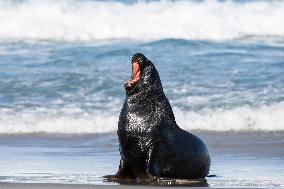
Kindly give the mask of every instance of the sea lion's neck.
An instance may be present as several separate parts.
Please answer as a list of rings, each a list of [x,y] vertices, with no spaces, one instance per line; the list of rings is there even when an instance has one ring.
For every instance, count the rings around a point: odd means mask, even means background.
[[[137,105],[140,104],[144,104],[144,103],[148,104],[152,102],[155,102],[156,100],[161,98],[161,96],[165,96],[163,91],[162,87],[157,86],[153,85],[154,86],[147,86],[146,88],[144,87],[142,91],[141,88],[135,93],[131,95],[127,95],[126,100],[128,103]]]

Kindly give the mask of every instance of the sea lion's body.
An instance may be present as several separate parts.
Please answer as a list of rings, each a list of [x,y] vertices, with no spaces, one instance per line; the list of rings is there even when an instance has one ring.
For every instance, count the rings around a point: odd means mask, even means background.
[[[141,71],[139,79],[133,86],[126,86],[126,98],[119,117],[118,128],[118,134],[120,145],[121,160],[119,170],[115,176],[120,179],[127,178],[146,178],[161,177],[187,179],[203,178],[208,174],[210,166],[210,157],[206,145],[197,137],[190,133],[179,128],[175,121],[175,118],[168,100],[164,94],[159,75],[154,65],[143,56],[140,60],[139,67]]]

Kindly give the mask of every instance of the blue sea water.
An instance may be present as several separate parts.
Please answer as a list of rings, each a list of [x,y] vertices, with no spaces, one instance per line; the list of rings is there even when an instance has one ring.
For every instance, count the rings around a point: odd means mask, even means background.
[[[60,141],[52,147],[43,145],[41,151],[49,153],[52,158],[43,158],[35,159],[35,165],[23,164],[24,160],[18,159],[19,155],[29,154],[26,158],[30,162],[33,153],[37,153],[39,149],[27,145],[38,141],[32,137],[25,140],[26,135],[38,137],[38,133],[44,133],[50,137],[60,134],[75,134],[85,142],[91,142],[83,137],[87,134],[103,137],[107,133],[113,133],[103,141],[108,145],[114,144],[104,157],[106,148],[95,147],[97,140],[89,145],[95,158],[88,156],[86,162],[74,176],[74,181],[96,177],[90,171],[87,162],[101,164],[96,169],[113,172],[117,167],[119,156],[116,142],[112,143],[115,137],[119,112],[125,97],[123,84],[131,76],[130,57],[136,52],[142,52],[155,64],[162,80],[165,94],[169,99],[180,127],[187,130],[215,131],[280,132],[284,130],[284,20],[284,1],[132,1],[50,0],[44,1],[40,0],[4,1],[0,2],[0,133],[1,137],[0,150],[12,155],[10,160],[1,155],[1,171],[13,171],[3,166],[13,162],[18,173],[41,175],[26,167],[37,166],[46,173],[51,172],[53,165],[69,165],[67,159],[59,159],[53,164],[49,162],[58,156],[52,156],[65,148],[59,148],[52,151],[54,147],[69,140],[59,137]],[[20,182],[19,178],[31,178],[32,182],[52,182],[53,179],[34,180],[30,177],[19,177],[13,172],[1,175],[2,180],[7,181],[5,176],[9,175],[8,181],[14,182],[11,178],[15,176],[15,181]],[[74,163],[74,159],[85,159],[85,152],[73,147],[66,151],[73,157],[70,163]],[[27,141],[21,151],[8,145],[10,140],[16,140]],[[67,166],[57,178],[61,177],[64,183],[64,174],[71,171]],[[48,143],[53,140],[40,139]],[[221,157],[220,164],[226,162]],[[284,163],[279,160],[272,167],[278,163]],[[259,186],[275,186],[267,184]],[[47,165],[43,167],[42,161]]]
[[[164,90],[172,105],[178,121],[184,129],[219,130],[283,130],[284,68],[284,26],[283,17],[284,3],[280,1],[88,1],[65,0],[61,1],[50,0],[46,1],[25,0],[23,1],[0,1],[0,128],[0,133],[31,133],[35,132],[76,133],[94,133],[115,131],[117,119],[125,94],[122,86],[126,80],[130,78],[130,56],[136,52],[142,52],[155,64],[160,74]]]
[[[184,129],[220,130],[283,130],[284,68],[283,60],[284,54],[284,42],[268,43],[253,41],[236,41],[216,42],[176,39],[164,39],[150,42],[108,41],[102,44],[91,43],[43,42],[7,42],[0,44],[1,51],[0,64],[0,99],[1,107],[0,132],[5,133],[57,132],[64,133],[93,133],[115,131],[117,118],[125,96],[123,85],[126,80],[130,78],[131,71],[130,58],[132,53],[141,52],[154,62],[160,74],[164,90],[172,105],[178,121]]]

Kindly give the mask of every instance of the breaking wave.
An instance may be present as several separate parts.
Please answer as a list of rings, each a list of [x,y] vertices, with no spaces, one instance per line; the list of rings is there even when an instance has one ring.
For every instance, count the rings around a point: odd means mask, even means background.
[[[247,2],[221,1],[204,1],[200,2],[192,1],[139,1],[135,3],[126,3],[114,1],[110,1],[64,0],[60,1],[52,0],[26,0],[22,1],[0,1],[0,41],[11,40],[43,40],[84,41],[118,39],[149,40],[153,40],[169,38],[180,38],[192,40],[227,40],[246,37],[284,37],[284,1],[251,1]]]
[[[118,113],[116,114],[92,113],[88,113],[81,110],[51,110],[43,109],[20,111],[13,111],[2,109],[0,112],[0,134],[43,133],[81,134],[92,133],[98,133],[113,132],[117,130]],[[177,108],[173,108],[176,118],[176,120],[180,127],[186,130],[190,130],[195,129],[199,130],[220,131],[254,131],[258,130],[267,131],[277,131],[284,130],[284,101],[270,106],[263,105],[262,107],[254,108],[248,106],[238,107],[229,110],[221,109],[211,110],[213,109],[205,109],[196,112],[192,111],[184,111]]]

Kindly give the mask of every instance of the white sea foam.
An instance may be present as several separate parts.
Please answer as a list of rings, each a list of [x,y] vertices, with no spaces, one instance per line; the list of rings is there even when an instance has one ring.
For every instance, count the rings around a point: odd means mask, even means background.
[[[239,107],[232,109],[218,109],[214,110],[208,109],[204,109],[198,112],[190,111],[192,112],[186,112],[176,108],[174,110],[177,123],[184,129],[188,130],[193,129],[207,130],[220,131],[227,131],[234,130],[238,131],[242,130],[247,131],[261,130],[268,131],[277,131],[284,130],[284,103],[283,102],[269,106],[264,105],[260,107],[253,108],[248,106]]]
[[[63,110],[58,111],[54,110],[46,110],[42,109],[40,110],[36,110],[15,112],[8,110],[2,110],[0,114],[1,115],[0,122],[0,133],[9,134],[34,133],[64,133],[68,134],[75,133],[73,134],[96,133],[101,133],[114,131],[116,127],[117,115],[97,114],[92,114],[84,113],[80,111],[73,111]]]
[[[80,109],[64,110],[51,110],[43,109],[19,111],[14,111],[2,109],[0,111],[0,133],[12,134],[29,133],[36,133],[40,132],[49,133],[64,133],[68,134],[72,133],[76,134],[91,133],[103,133],[116,131],[117,128],[118,114],[92,113],[87,113]],[[187,130],[197,129],[201,130],[222,131],[236,130],[237,131],[243,130],[250,131],[260,130],[269,131],[277,131],[284,130],[284,102],[268,106],[263,106],[256,108],[252,108],[248,106],[240,107],[229,110],[219,109],[215,110],[205,109],[197,112],[191,111],[183,111],[177,108],[174,109],[176,120],[180,127]]]
[[[52,0],[41,0],[7,1],[0,1],[0,41],[6,40],[17,39],[24,40],[28,39],[37,40],[52,40],[85,41],[107,39],[118,39],[151,40],[167,38],[202,39],[203,40],[223,40],[239,38],[250,36],[262,37],[273,36],[284,37],[284,1],[259,1],[240,3],[229,1],[205,1],[201,2],[185,1],[165,1],[144,2],[139,1],[133,4],[125,4],[120,2],[108,1],[86,1],[64,0],[60,1]]]

